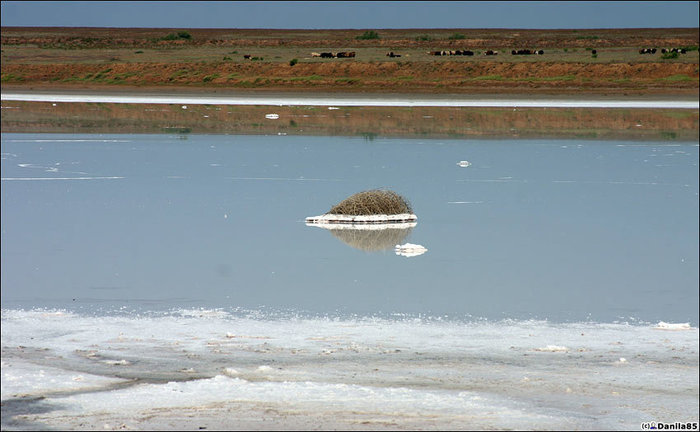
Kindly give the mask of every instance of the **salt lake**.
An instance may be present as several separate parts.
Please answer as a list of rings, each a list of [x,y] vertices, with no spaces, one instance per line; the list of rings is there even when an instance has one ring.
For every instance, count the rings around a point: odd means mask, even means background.
[[[2,133],[2,359],[3,429],[121,426],[153,428],[167,423],[148,423],[145,417],[180,413],[195,406],[212,410],[184,427],[242,428],[260,423],[226,423],[223,408],[253,416],[271,407],[288,415],[298,411],[345,428],[391,428],[391,421],[416,428],[631,429],[646,421],[698,421],[698,142],[531,139],[452,139],[170,134],[50,134]],[[406,196],[418,218],[415,225],[398,230],[328,230],[305,224],[305,217],[320,215],[352,193],[384,187]],[[394,245],[408,242],[425,246],[427,252],[414,256],[397,255]]]

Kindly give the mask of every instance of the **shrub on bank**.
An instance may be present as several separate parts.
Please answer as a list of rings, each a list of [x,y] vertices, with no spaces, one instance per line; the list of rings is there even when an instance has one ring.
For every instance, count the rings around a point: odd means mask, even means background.
[[[356,39],[361,40],[365,40],[378,39],[380,38],[378,33],[372,30],[373,31],[366,31],[361,35],[356,37]]]

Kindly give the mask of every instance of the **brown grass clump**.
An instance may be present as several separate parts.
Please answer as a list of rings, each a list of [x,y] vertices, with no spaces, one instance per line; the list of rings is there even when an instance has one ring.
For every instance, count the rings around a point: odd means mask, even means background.
[[[403,197],[393,191],[380,189],[375,189],[361,192],[354,194],[331,208],[327,214],[360,215],[379,215],[384,214],[389,215],[409,213],[413,213],[410,203]]]

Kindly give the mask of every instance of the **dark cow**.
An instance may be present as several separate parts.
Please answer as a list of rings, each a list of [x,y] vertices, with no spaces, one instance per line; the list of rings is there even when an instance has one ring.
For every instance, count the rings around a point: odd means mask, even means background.
[[[519,50],[512,50],[511,53],[513,55],[529,55],[533,54],[533,51],[528,49],[523,49]]]
[[[463,53],[463,55],[469,56],[473,56],[474,54],[474,52],[469,50],[464,50]]]
[[[591,54],[595,55],[597,54],[597,50],[593,49],[591,52]]]
[[[321,54],[320,52],[320,57],[323,58],[333,58],[336,56],[333,53],[329,52],[322,52]]]
[[[338,58],[351,58],[355,57],[355,53],[356,54],[353,50],[352,52],[338,52],[337,55]]]
[[[397,57],[401,57],[401,55],[399,54],[397,54],[392,51],[388,53],[385,55],[392,58]]]
[[[486,50],[488,51],[484,52],[484,55],[488,56],[493,55],[497,55],[498,53],[498,51],[490,50]]]
[[[655,54],[657,50],[656,48],[643,48],[639,50],[639,54]]]
[[[538,55],[542,55],[544,54],[544,50],[539,50],[534,53]]]
[[[250,54],[246,54],[242,56],[245,58],[243,59],[250,59],[251,57],[251,55]]]

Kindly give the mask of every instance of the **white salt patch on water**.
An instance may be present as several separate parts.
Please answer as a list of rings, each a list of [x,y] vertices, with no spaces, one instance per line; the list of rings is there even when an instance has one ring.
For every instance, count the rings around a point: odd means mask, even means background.
[[[661,321],[654,327],[655,329],[668,330],[690,330],[692,329],[689,323],[668,323]]]
[[[124,179],[125,177],[114,176],[110,177],[55,177],[51,178],[35,177],[25,177],[5,178],[1,178],[2,181],[45,181],[52,180],[50,181],[67,180],[105,180],[120,179]]]
[[[427,248],[421,245],[409,243],[406,243],[402,245],[395,245],[395,253],[398,255],[408,257],[412,257],[421,255],[427,252]]]
[[[133,141],[129,140],[107,139],[9,139],[2,141],[11,142],[42,142],[40,143],[49,142],[91,142],[114,143],[129,143]]]
[[[403,222],[381,223],[374,223],[370,224],[364,223],[337,223],[315,222],[305,222],[306,226],[317,227],[332,230],[352,230],[373,231],[377,231],[391,229],[404,229],[416,227],[418,222]]]
[[[411,222],[417,220],[417,216],[414,214],[403,213],[390,215],[383,214],[371,215],[356,215],[334,214],[325,214],[317,216],[307,217],[305,220],[307,224],[313,223],[324,224],[341,224],[345,223],[352,224],[384,224],[392,222]]]
[[[461,161],[457,163],[458,166],[463,167],[468,167],[472,164],[468,161]]]
[[[536,348],[535,351],[548,352],[565,352],[569,349],[563,346],[551,345],[547,345],[546,347],[540,348]]]
[[[225,179],[232,180],[253,180],[276,181],[330,181],[335,182],[344,181],[341,179],[333,179],[311,178],[290,178],[268,177],[225,177]]]
[[[100,376],[42,365],[40,366],[20,359],[2,360],[2,376],[1,387],[3,400],[19,397],[39,396],[46,393],[103,388],[113,384],[129,381],[124,379]]]

